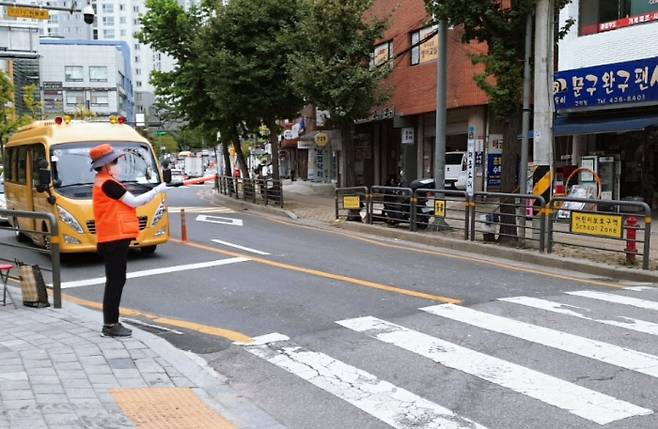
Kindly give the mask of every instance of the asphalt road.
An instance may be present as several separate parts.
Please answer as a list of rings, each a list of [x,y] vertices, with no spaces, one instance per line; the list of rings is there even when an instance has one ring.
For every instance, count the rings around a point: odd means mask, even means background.
[[[130,278],[121,304],[132,318],[151,324],[151,330],[181,348],[195,351],[230,380],[231,386],[290,428],[577,428],[658,428],[658,345],[658,290],[520,264],[486,259],[486,255],[469,255],[311,226],[210,205],[207,185],[169,190],[172,236],[180,239],[179,208],[186,207],[188,243],[175,239],[150,256],[132,253],[129,263]],[[102,298],[102,262],[94,254],[67,259],[62,272],[67,299],[90,304]],[[31,262],[46,262],[33,252],[0,248],[0,252]],[[233,344],[233,340],[255,339],[250,345]],[[14,240],[3,230],[0,241]]]

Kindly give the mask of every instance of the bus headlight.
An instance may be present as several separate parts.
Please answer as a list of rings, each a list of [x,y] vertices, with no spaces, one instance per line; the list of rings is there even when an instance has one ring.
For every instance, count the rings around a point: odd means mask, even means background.
[[[163,216],[166,212],[166,204],[164,200],[163,202],[161,202],[153,218],[151,226],[153,227],[157,225]]]
[[[74,216],[70,214],[67,210],[59,206],[57,206],[58,211],[60,220],[71,227],[73,229],[80,234],[83,234],[83,229],[79,222],[75,218]]]

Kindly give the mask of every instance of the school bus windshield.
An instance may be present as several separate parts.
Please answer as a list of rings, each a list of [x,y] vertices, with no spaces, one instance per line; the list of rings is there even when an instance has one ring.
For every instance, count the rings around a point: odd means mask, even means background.
[[[54,184],[59,193],[68,193],[66,189],[75,190],[76,195],[80,195],[81,188],[88,188],[88,193],[93,185],[96,173],[91,168],[91,160],[89,156],[90,149],[102,142],[85,142],[83,143],[54,145],[51,149],[51,158]],[[139,194],[147,191],[161,182],[156,162],[148,145],[135,142],[112,142],[112,146],[126,155],[119,159],[120,174],[117,179],[127,186],[131,192]]]

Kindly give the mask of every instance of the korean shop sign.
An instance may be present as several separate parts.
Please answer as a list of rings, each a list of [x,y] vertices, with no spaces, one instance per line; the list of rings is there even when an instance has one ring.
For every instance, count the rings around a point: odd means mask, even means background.
[[[554,76],[554,84],[553,91],[556,110],[604,109],[618,107],[619,105],[658,104],[658,57],[646,59],[558,72]]]

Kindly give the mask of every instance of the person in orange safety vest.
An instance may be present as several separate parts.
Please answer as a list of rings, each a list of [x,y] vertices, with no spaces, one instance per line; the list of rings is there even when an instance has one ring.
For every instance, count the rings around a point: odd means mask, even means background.
[[[118,164],[119,160],[124,154],[116,150],[109,144],[102,144],[91,149],[92,169],[97,172],[93,189],[93,207],[97,240],[97,251],[104,258],[106,280],[103,301],[103,315],[104,321],[101,336],[120,337],[130,336],[133,332],[119,322],[119,309],[123,288],[126,281],[127,259],[130,242],[138,237],[140,231],[136,208],[148,203],[158,194],[166,189],[166,184],[162,183],[146,193],[136,196],[127,190],[118,179],[120,169]]]

